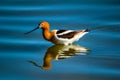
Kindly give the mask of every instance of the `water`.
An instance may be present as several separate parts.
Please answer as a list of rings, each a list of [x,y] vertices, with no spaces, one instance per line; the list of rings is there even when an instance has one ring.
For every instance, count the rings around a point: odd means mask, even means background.
[[[12,0],[14,1],[6,0],[2,0],[0,3],[0,80],[114,80],[119,80],[120,78],[120,22],[120,5],[119,7],[120,1],[118,0],[88,0],[84,1],[76,0],[63,0],[57,1],[53,0],[47,1],[49,0]],[[36,27],[40,21],[47,21],[51,24],[51,29],[71,29],[76,30],[81,29],[85,29],[87,28],[91,30],[90,33],[87,34],[81,39],[77,42],[73,43],[75,44],[89,49],[85,54],[73,55],[67,55],[67,59],[53,60],[51,62],[51,69],[47,70],[44,70],[39,67],[43,65],[43,61],[44,56],[49,48],[53,46],[53,44],[44,40],[41,33],[43,31],[38,30],[28,35],[24,35],[24,33]],[[37,67],[32,64],[32,62],[37,64]]]

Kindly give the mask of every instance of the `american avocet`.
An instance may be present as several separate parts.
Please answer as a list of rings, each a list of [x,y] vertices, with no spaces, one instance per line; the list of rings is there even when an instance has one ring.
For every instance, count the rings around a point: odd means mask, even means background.
[[[27,34],[37,29],[41,28],[42,30],[43,35],[44,39],[45,39],[55,44],[62,44],[66,45],[71,44],[76,41],[77,41],[87,33],[89,32],[88,29],[82,30],[75,30],[77,31],[73,30],[54,30],[50,31],[50,26],[48,22],[44,21],[42,22],[40,22],[38,26],[36,26],[38,27],[24,34]]]

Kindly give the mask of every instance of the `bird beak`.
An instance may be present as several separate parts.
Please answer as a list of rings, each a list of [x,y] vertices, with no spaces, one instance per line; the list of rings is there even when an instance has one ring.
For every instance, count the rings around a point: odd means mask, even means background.
[[[36,28],[30,31],[25,33],[26,34],[28,34],[40,28],[39,27],[38,25]]]

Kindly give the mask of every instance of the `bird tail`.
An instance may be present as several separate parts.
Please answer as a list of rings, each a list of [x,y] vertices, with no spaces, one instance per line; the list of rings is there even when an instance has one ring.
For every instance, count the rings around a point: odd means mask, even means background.
[[[90,30],[89,29],[85,29],[84,32],[90,32]]]

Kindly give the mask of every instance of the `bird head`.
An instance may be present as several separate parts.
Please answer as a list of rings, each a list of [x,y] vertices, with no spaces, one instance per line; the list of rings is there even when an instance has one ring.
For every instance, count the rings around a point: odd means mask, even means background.
[[[40,27],[38,28],[47,29],[49,28],[49,23],[45,21],[41,22],[40,22],[38,26]]]

